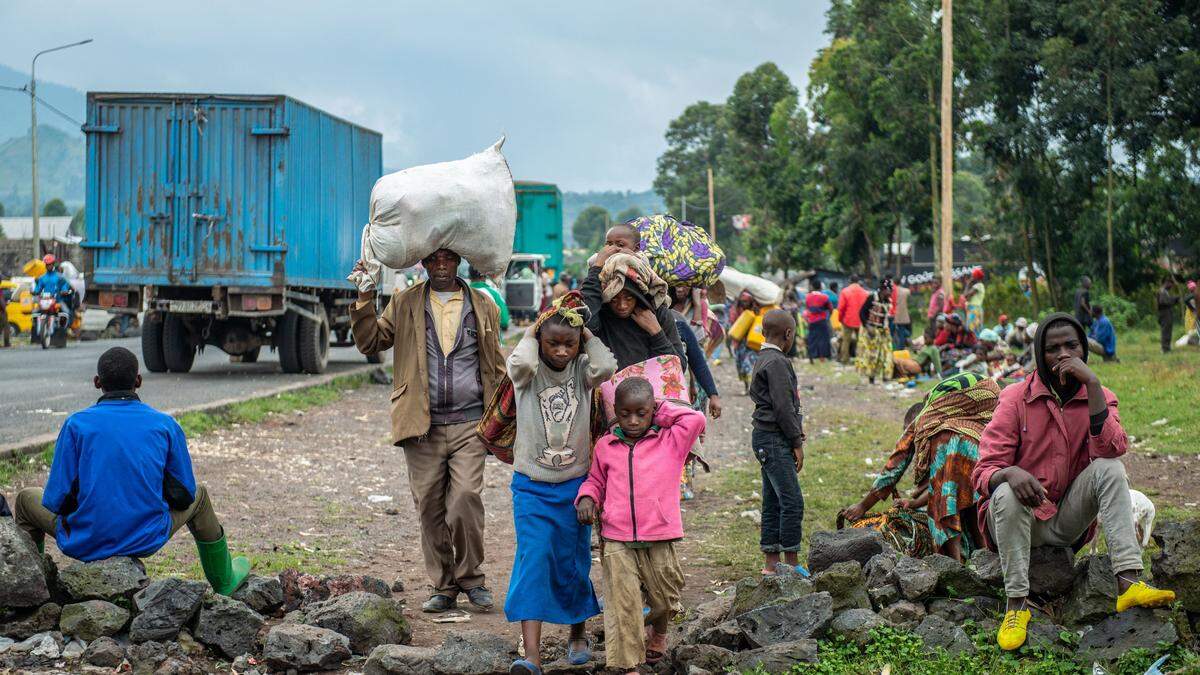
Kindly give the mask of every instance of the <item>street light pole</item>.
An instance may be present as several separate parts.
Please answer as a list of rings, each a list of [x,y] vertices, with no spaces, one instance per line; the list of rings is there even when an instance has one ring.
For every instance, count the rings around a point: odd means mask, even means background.
[[[90,43],[94,40],[90,38],[85,40],[48,49],[37,52],[32,60],[29,90],[31,107],[31,169],[32,227],[33,255],[34,259],[40,258],[40,235],[38,181],[37,121],[36,108],[37,104],[36,89],[36,62],[39,57],[44,54]]]

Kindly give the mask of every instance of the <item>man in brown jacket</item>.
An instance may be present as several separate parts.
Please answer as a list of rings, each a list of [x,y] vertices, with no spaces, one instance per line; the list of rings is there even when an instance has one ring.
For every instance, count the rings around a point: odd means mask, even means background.
[[[425,612],[442,612],[456,608],[459,592],[465,593],[473,606],[487,611],[494,603],[481,568],[484,557],[484,509],[481,496],[486,452],[475,434],[476,425],[505,372],[500,346],[498,308],[489,298],[456,276],[460,255],[441,248],[422,261],[430,278],[394,295],[381,316],[374,312],[375,290],[360,291],[359,300],[351,308],[353,340],[360,351],[368,356],[394,347],[394,389],[391,395],[392,441],[404,450],[412,493],[420,521],[422,550],[434,593],[421,607]]]

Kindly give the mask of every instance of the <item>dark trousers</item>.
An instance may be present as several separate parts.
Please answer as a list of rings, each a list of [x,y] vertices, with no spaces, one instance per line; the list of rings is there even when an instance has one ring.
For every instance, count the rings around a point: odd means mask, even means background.
[[[804,504],[795,464],[791,443],[780,433],[753,429],[752,442],[755,455],[761,465],[762,495],[760,549],[766,553],[798,552],[801,545]]]
[[[907,348],[908,341],[911,335],[911,324],[899,324],[889,320],[894,350],[902,350]]]
[[[1166,315],[1160,314],[1159,318],[1160,332],[1160,345],[1163,353],[1171,352],[1172,344],[1172,338],[1174,319],[1173,314]]]

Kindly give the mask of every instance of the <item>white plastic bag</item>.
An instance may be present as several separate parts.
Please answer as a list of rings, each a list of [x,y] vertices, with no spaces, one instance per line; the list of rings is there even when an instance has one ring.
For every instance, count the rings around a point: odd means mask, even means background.
[[[778,304],[782,301],[783,291],[777,284],[758,276],[741,272],[730,266],[726,265],[719,278],[726,288],[727,297],[729,302],[735,302],[740,294],[744,291],[748,291],[755,301],[762,305]]]
[[[381,265],[397,270],[409,268],[439,248],[452,249],[485,275],[494,276],[506,271],[512,252],[516,218],[515,192],[511,172],[500,150],[504,141],[502,137],[497,143],[481,152],[461,160],[414,167],[383,176],[374,185],[371,195],[370,222],[364,227],[362,235],[362,256],[370,276],[378,284]],[[361,288],[368,283],[361,272],[353,272],[348,279]]]

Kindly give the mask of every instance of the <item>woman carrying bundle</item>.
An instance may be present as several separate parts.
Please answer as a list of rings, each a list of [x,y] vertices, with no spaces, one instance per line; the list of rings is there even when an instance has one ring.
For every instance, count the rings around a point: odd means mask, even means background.
[[[613,352],[620,370],[656,356],[677,355],[686,369],[687,356],[669,307],[668,286],[651,268],[646,259],[612,242],[603,248],[596,257],[580,289],[591,315],[586,327]],[[618,228],[609,231],[610,237]]]
[[[970,478],[978,459],[979,440],[998,403],[1000,388],[995,381],[972,374],[963,373],[944,380],[933,388],[918,415],[906,427],[883,471],[861,501],[843,510],[840,514],[851,521],[861,518],[881,500],[899,495],[896,487],[904,473],[911,465],[918,496],[915,503],[906,503],[901,506],[925,507],[929,529],[936,551],[961,562],[983,543],[978,527],[976,505],[981,497],[973,490]]]

